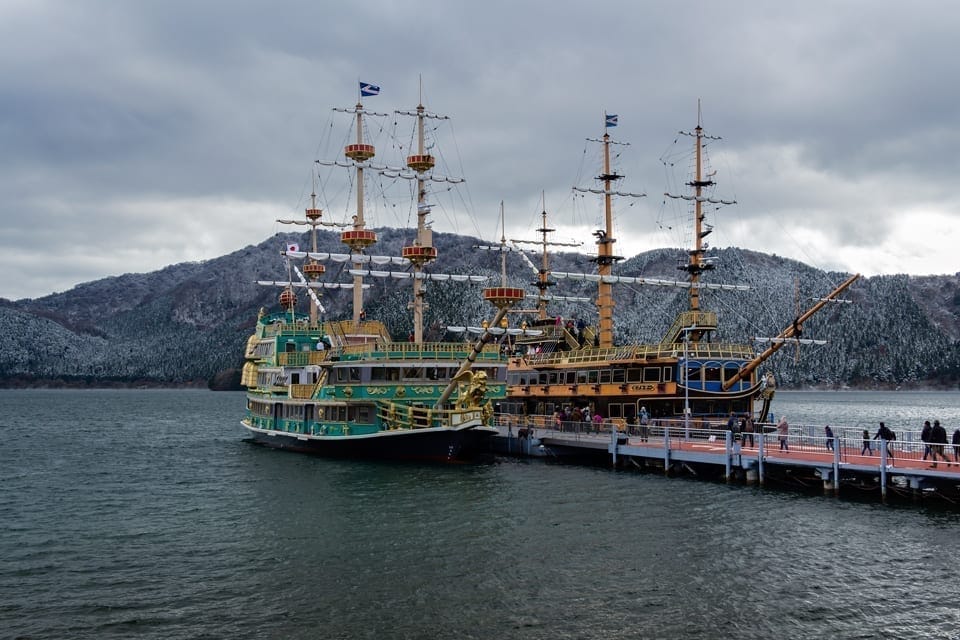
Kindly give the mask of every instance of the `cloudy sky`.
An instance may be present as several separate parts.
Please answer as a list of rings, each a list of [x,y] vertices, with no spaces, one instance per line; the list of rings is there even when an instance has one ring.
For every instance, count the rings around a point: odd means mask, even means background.
[[[956,182],[960,136],[956,60],[960,5],[949,2],[844,1],[827,3],[731,2],[467,2],[329,1],[253,3],[240,0],[100,1],[0,0],[0,298],[38,297],[106,276],[155,270],[169,264],[213,258],[263,240],[280,230],[274,219],[298,214],[306,204],[313,160],[338,148],[333,107],[349,107],[357,100],[357,80],[377,83],[382,92],[364,105],[385,112],[416,107],[421,77],[425,106],[452,118],[444,155],[467,180],[466,195],[434,217],[434,229],[495,238],[500,200],[505,204],[508,237],[533,237],[544,193],[558,241],[589,238],[602,213],[592,200],[571,198],[570,187],[598,173],[587,137],[601,136],[603,111],[620,115],[614,138],[631,144],[616,159],[624,190],[646,192],[649,197],[615,208],[619,254],[682,244],[673,201],[664,204],[663,192],[683,183],[689,141],[676,134],[696,127],[698,99],[706,133],[724,138],[708,148],[718,196],[739,202],[712,214],[712,246],[738,246],[795,258],[817,267],[865,273],[947,274],[960,270],[960,207]],[[382,207],[372,207],[373,226],[401,226],[410,215]],[[390,146],[396,140],[391,117],[372,131]]]

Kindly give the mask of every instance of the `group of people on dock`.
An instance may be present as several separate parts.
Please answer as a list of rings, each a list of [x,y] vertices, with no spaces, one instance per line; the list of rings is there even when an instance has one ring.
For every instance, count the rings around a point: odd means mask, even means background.
[[[749,414],[737,416],[734,412],[731,412],[727,421],[726,429],[731,432],[733,441],[739,440],[742,447],[748,446],[752,447],[756,446],[754,438],[755,428],[753,417]]]
[[[947,444],[947,436],[945,428],[941,425],[939,420],[934,420],[932,426],[928,419],[924,424],[921,434],[921,440],[924,444],[924,451],[922,460],[927,460],[928,454],[932,459],[932,463],[929,468],[936,468],[938,456],[949,465],[951,463],[948,457],[944,452]],[[960,427],[954,431],[952,438],[952,442],[954,454],[954,462],[960,462]]]
[[[574,407],[567,406],[560,409],[554,414],[554,428],[559,431],[565,431],[564,426],[568,423],[575,423],[586,426],[588,430],[599,432],[604,421],[603,416],[597,411],[591,411],[590,406],[586,405],[582,407],[572,406]]]
[[[948,441],[946,429],[941,425],[939,420],[934,420],[932,425],[928,419],[924,423],[920,436],[924,449],[922,460],[932,459],[929,468],[937,468],[938,457],[948,465],[955,463],[960,463],[960,427],[952,433],[952,440]],[[863,443],[861,450],[861,455],[873,455],[873,440],[880,440],[885,444],[887,457],[894,460],[894,455],[889,443],[897,439],[896,434],[893,430],[886,426],[884,422],[880,422],[877,431],[871,438],[869,430],[864,429],[862,433]],[[948,444],[952,444],[954,459],[952,463],[946,452]],[[828,438],[832,438],[832,433],[828,425],[825,429]]]

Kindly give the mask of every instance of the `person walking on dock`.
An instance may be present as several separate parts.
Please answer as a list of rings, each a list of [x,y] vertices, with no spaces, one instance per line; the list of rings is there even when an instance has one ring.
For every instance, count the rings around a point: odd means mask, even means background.
[[[779,441],[779,449],[783,451],[789,451],[788,437],[789,429],[787,420],[785,416],[781,416],[780,420],[777,425],[777,429]]]
[[[863,443],[861,451],[861,455],[873,455],[872,444],[869,432],[866,428],[862,432],[862,441]]]
[[[747,446],[748,441],[750,447],[755,447],[754,436],[754,425],[752,415],[748,414],[743,422],[743,427],[742,446]]]
[[[930,421],[928,420],[924,422],[924,424],[921,433],[921,440],[924,445],[924,450],[922,460],[925,461],[932,453],[930,445],[931,430],[932,430]]]
[[[950,463],[949,459],[944,452],[944,448],[947,443],[947,437],[945,428],[940,424],[939,420],[934,420],[933,426],[931,430],[930,441],[930,447],[932,455],[932,463],[929,468],[936,468],[938,455],[948,466]]]
[[[834,434],[830,426],[826,424],[825,428],[826,446],[827,451],[834,451]]]
[[[880,439],[885,443],[887,456],[892,460],[895,458],[889,446],[889,442],[896,440],[896,437],[892,430],[887,427],[884,422],[880,422],[879,427],[873,438],[875,440]]]

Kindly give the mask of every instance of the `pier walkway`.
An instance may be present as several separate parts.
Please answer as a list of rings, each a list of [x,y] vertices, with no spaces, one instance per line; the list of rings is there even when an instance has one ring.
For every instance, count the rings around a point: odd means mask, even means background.
[[[691,427],[681,421],[663,421],[647,428],[647,433],[625,433],[619,424],[605,423],[597,429],[582,423],[553,423],[541,420],[539,427],[521,427],[503,416],[498,421],[499,437],[495,438],[497,453],[561,459],[579,457],[606,457],[615,467],[627,463],[638,467],[662,469],[667,475],[688,472],[692,475],[708,474],[763,485],[770,478],[791,478],[822,481],[824,493],[839,494],[842,482],[878,487],[885,500],[888,487],[918,495],[935,490],[945,497],[960,496],[960,464],[951,445],[943,446],[949,462],[939,460],[934,466],[929,454],[924,460],[925,446],[913,432],[900,433],[897,440],[886,442],[871,439],[869,449],[865,451],[861,430],[836,428],[834,438],[814,435],[816,426],[791,427],[783,449],[772,425],[758,425],[756,434],[734,434],[718,425]]]

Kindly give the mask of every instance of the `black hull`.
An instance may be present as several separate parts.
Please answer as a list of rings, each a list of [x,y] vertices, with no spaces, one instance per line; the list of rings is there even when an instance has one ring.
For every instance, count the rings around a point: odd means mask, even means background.
[[[253,442],[271,448],[334,458],[455,463],[476,461],[490,456],[490,439],[497,431],[488,428],[446,429],[434,429],[399,433],[391,432],[369,437],[305,438],[296,434],[258,430],[247,428]]]

